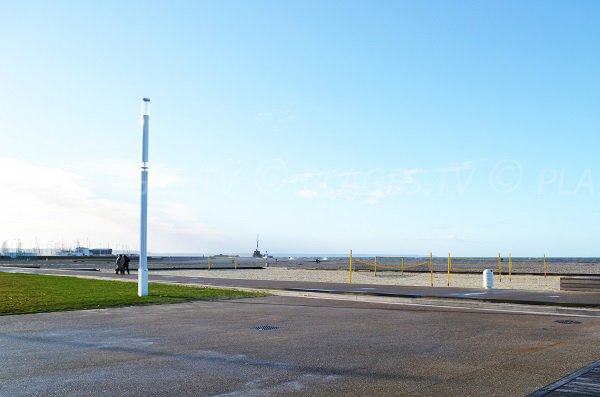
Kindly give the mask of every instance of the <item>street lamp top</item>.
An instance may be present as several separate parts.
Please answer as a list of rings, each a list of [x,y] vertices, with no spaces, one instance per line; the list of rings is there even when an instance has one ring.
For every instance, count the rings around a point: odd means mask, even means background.
[[[149,115],[150,107],[150,103],[149,105],[150,99],[148,98],[143,98],[142,110],[142,114],[145,116]]]

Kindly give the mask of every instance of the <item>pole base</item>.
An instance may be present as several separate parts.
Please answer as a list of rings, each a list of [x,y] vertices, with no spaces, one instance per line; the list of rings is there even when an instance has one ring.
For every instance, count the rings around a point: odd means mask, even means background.
[[[146,269],[139,269],[138,272],[138,296],[142,297],[143,296],[148,296],[148,270]]]

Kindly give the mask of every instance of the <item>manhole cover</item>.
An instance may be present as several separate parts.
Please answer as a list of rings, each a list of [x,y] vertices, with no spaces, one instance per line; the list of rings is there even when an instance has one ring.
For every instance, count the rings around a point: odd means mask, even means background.
[[[556,320],[555,322],[563,324],[580,324],[581,322],[573,320]]]
[[[280,327],[269,325],[262,325],[254,327],[253,328],[253,329],[261,331],[267,331],[279,329]]]

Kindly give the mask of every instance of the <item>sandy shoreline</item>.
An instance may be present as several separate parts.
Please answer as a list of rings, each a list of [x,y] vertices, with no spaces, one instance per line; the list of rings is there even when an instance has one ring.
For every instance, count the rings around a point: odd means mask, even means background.
[[[177,270],[153,271],[150,275],[174,275],[188,277],[228,278],[233,279],[294,281],[349,283],[349,271],[272,268],[266,269],[213,270]],[[378,272],[377,276],[372,272],[354,272],[352,278],[354,284],[370,284],[416,286],[430,286],[430,277],[428,273],[406,273],[402,275],[397,272]],[[506,275],[502,275],[502,282],[496,273],[493,281],[496,289],[514,289],[544,291],[560,291],[560,276],[549,276],[548,277],[527,275],[513,275],[511,279]],[[450,280],[450,287],[477,288],[482,288],[482,274],[452,274]],[[448,280],[447,274],[441,273],[434,273],[434,287],[442,287],[447,286]]]

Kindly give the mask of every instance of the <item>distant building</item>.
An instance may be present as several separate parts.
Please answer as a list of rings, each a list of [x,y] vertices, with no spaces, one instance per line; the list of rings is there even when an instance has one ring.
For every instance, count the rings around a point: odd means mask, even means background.
[[[109,256],[113,255],[111,248],[98,248],[92,249],[85,247],[77,247],[74,249],[63,249],[56,252],[56,256]]]
[[[112,256],[112,249],[110,248],[97,248],[95,249],[90,249],[89,251],[91,256]]]
[[[60,250],[57,252],[57,256],[90,256],[90,249],[85,247],[77,247],[74,249],[64,249]]]
[[[8,251],[5,256],[9,257],[13,259],[24,257],[34,257],[38,255],[34,252],[30,251],[18,250],[20,251]]]

